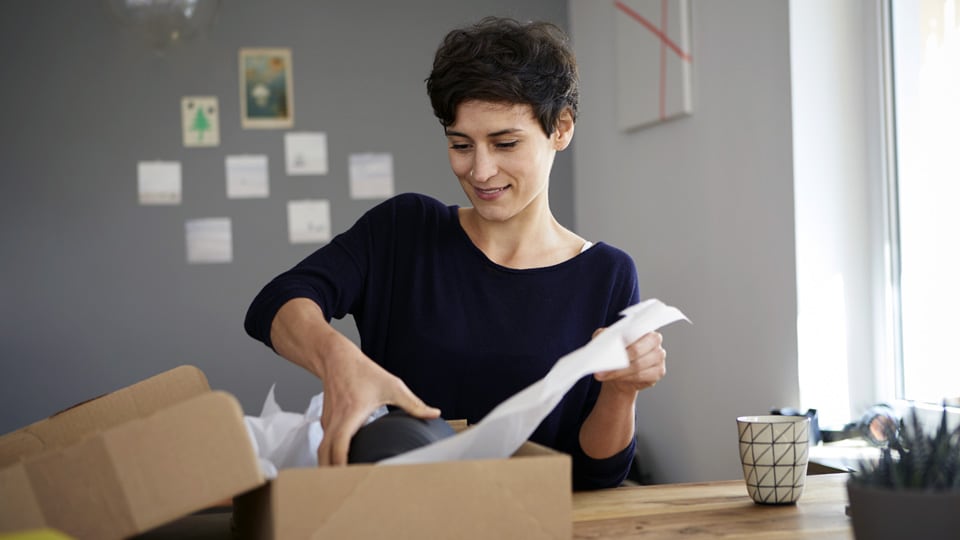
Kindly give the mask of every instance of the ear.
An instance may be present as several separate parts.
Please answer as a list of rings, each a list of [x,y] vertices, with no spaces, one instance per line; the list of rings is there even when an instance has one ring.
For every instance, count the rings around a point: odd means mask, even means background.
[[[571,112],[569,108],[562,110],[557,121],[556,129],[553,135],[555,148],[558,152],[564,150],[571,142],[574,132],[575,123]]]

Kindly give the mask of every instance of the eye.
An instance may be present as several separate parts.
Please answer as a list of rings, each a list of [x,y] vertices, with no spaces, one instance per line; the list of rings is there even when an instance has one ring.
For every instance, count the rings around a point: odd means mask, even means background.
[[[520,141],[514,140],[513,141],[499,142],[495,145],[497,148],[506,149],[514,148],[518,143]]]
[[[470,145],[467,143],[457,143],[451,142],[449,148],[454,150],[457,151],[465,151],[469,149]]]

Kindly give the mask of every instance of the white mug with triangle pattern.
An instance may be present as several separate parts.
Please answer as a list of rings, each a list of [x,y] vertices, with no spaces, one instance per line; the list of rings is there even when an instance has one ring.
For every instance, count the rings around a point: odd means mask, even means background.
[[[737,418],[738,427],[740,460],[748,493],[757,504],[793,504],[799,499],[803,491],[809,456],[809,432],[810,418],[803,416],[766,415],[762,416],[742,416]]]

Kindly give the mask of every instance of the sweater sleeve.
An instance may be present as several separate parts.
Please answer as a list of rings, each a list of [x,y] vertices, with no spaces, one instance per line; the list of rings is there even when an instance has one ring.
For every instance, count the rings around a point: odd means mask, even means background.
[[[601,489],[619,486],[626,478],[635,455],[636,443],[637,438],[633,437],[627,447],[618,453],[610,457],[602,459],[596,459],[586,455],[578,444],[571,456],[574,470],[573,481],[573,489],[576,491]]]
[[[256,296],[249,307],[244,322],[245,331],[252,337],[273,348],[270,337],[270,331],[273,320],[279,310],[286,302],[295,298],[308,298],[317,303],[328,321],[332,318],[340,318],[351,312],[365,293],[364,286],[369,268],[376,266],[376,262],[371,260],[375,251],[372,247],[375,237],[370,231],[388,231],[392,229],[380,222],[392,220],[392,201],[387,201],[364,214],[350,229],[338,235],[328,244],[318,249],[291,269],[275,277]]]
[[[572,440],[568,440],[566,451],[571,455],[572,465],[572,482],[574,491],[600,489],[618,486],[626,479],[633,461],[636,447],[636,436],[632,437],[626,447],[619,452],[609,457],[600,459],[592,458],[585,453],[579,442],[579,427],[583,425],[581,420]],[[586,381],[590,386],[585,413],[591,411],[594,405],[602,383],[595,380],[592,376],[587,376]]]
[[[574,490],[592,490],[619,486],[627,477],[635,455],[636,445],[636,434],[624,449],[610,457],[601,459],[592,458],[585,453],[579,443],[579,432],[573,442],[571,452]],[[620,318],[620,311],[639,302],[639,291],[636,267],[632,259],[624,253],[617,267],[617,285],[611,292],[610,305],[611,309],[605,326],[609,326]],[[587,378],[590,385],[585,413],[581,420],[580,426],[594,406],[602,384],[591,377]]]

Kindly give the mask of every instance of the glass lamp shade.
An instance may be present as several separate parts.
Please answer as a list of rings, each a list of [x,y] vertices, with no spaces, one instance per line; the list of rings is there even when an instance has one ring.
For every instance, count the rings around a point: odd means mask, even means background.
[[[197,36],[209,27],[216,15],[221,0],[103,0],[108,10],[129,33],[139,36],[152,48],[160,50]]]

